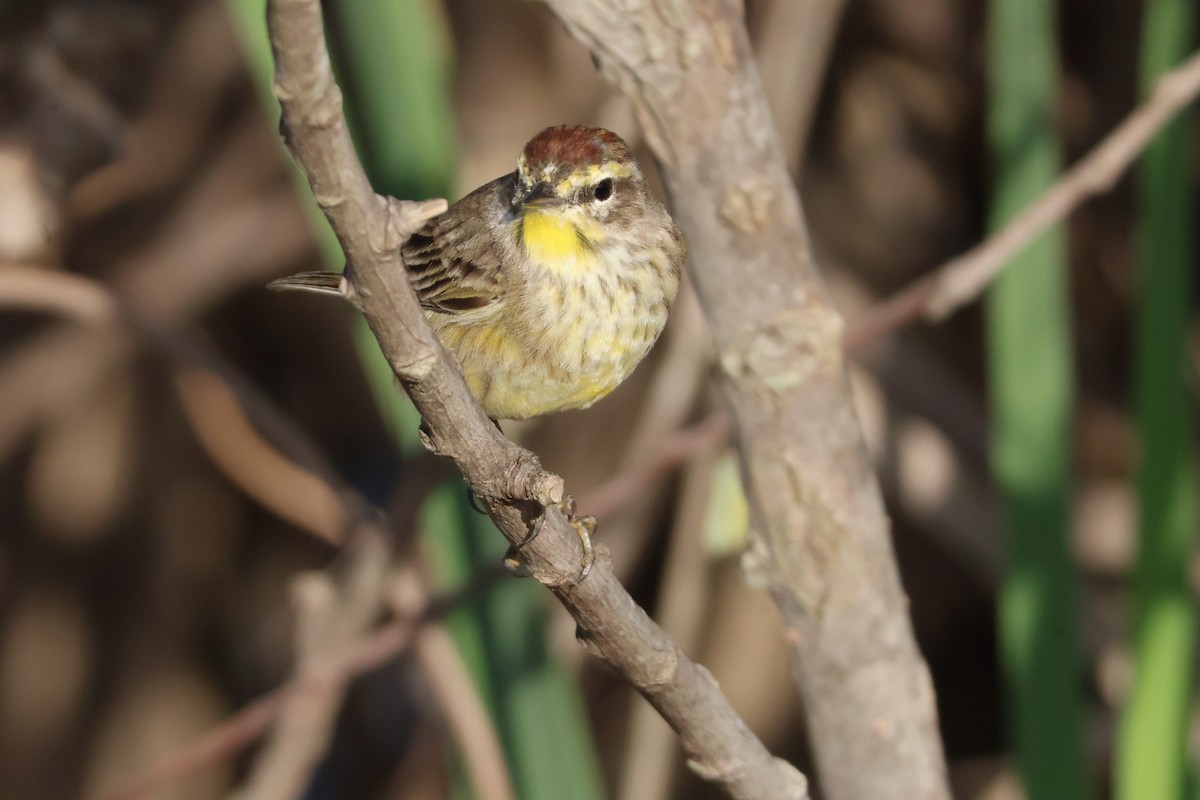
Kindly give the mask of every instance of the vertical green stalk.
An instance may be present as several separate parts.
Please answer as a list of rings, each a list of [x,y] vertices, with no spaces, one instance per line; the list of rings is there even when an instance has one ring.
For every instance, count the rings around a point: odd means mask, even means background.
[[[1192,229],[1196,222],[1191,195],[1189,145],[1194,128],[1187,114],[1171,123],[1153,142],[1142,159],[1139,180],[1140,219],[1138,223],[1139,281],[1136,336],[1136,406],[1142,449],[1138,482],[1140,550],[1133,579],[1134,621],[1133,648],[1134,682],[1121,725],[1116,763],[1116,797],[1120,800],[1180,800],[1185,796],[1187,769],[1186,744],[1196,630],[1195,599],[1187,583],[1187,568],[1198,525],[1197,477],[1188,399],[1186,342],[1188,306],[1197,253]],[[1183,59],[1192,49],[1195,9],[1193,0],[1151,0],[1146,4],[1142,45],[1141,78],[1145,93],[1157,76]]]
[[[992,468],[1003,496],[1010,568],[1000,592],[998,628],[1009,698],[1009,725],[1016,763],[1030,800],[1082,800],[1088,793],[1081,734],[1081,694],[1075,601],[1076,581],[1067,541],[1069,505],[1069,422],[1074,400],[1064,234],[1060,226],[1039,237],[996,279],[987,296],[988,357],[992,411]],[[1055,128],[1058,70],[1055,34],[1056,4],[1041,0],[992,0],[990,7],[990,91],[988,129],[994,179],[991,225],[999,228],[1050,184],[1060,171],[1059,146]]]
[[[345,108],[360,156],[377,192],[403,198],[452,197],[455,158],[453,120],[450,98],[451,54],[448,34],[435,4],[422,0],[356,0],[328,5],[329,44],[345,96]],[[396,387],[391,369],[364,319],[354,325],[354,338],[377,403],[403,453],[420,447],[415,435],[418,419],[409,401]]]

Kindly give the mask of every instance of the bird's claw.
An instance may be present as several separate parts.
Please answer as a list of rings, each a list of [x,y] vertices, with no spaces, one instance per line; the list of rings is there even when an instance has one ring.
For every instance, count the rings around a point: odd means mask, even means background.
[[[568,517],[569,523],[579,536],[583,550],[580,573],[571,583],[572,588],[582,582],[590,573],[595,563],[595,555],[591,537],[597,526],[597,521],[594,516],[588,515],[577,517],[572,515]]]
[[[567,518],[568,523],[579,537],[583,551],[579,574],[570,582],[568,589],[576,586],[588,577],[594,565],[595,555],[591,537],[597,526],[597,519],[592,515],[575,516],[576,505],[573,497],[567,495],[557,506]],[[511,546],[505,556],[504,564],[511,573],[519,577],[527,577],[530,573],[521,553],[540,533],[544,520],[544,516],[533,525],[527,537],[519,544]]]

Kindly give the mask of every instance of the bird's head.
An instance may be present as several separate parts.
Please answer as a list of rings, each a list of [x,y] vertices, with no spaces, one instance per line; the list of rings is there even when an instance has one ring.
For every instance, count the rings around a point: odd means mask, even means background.
[[[603,129],[572,126],[546,128],[528,142],[518,160],[512,208],[513,216],[519,220],[523,245],[530,258],[543,263],[582,262],[596,252],[617,243],[643,217],[648,193],[646,182],[626,144],[618,135]]]

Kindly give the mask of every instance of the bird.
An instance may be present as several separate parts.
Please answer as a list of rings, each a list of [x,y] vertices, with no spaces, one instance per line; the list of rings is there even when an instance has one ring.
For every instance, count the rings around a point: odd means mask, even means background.
[[[618,386],[644,358],[662,332],[677,292],[688,247],[681,231],[654,194],[626,143],[616,134],[602,128],[562,125],[542,129],[522,148],[515,170],[468,193],[412,236],[400,247],[408,278],[435,333],[457,359],[470,390],[489,418],[519,420],[591,406]],[[308,272],[275,281],[270,287],[342,294],[340,273]]]
[[[456,357],[470,391],[492,421],[525,419],[590,406],[613,391],[645,357],[662,332],[678,290],[688,247],[682,232],[654,194],[627,144],[615,133],[601,128],[561,125],[540,130],[520,151],[515,170],[470,192],[400,245],[406,275],[434,332]],[[270,288],[304,290],[345,296],[341,273],[309,272],[274,281]],[[591,539],[596,519],[575,516],[574,501],[567,497],[562,508],[584,547],[581,570],[572,585],[586,578],[595,562]],[[536,536],[536,526],[528,539],[513,548],[505,562],[515,571],[521,562],[515,555]]]

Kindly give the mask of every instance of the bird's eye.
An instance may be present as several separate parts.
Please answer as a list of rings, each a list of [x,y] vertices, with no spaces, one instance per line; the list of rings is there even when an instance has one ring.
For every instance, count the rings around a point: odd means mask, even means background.
[[[594,188],[594,196],[597,201],[606,201],[613,195],[613,180],[609,177],[599,182]]]

